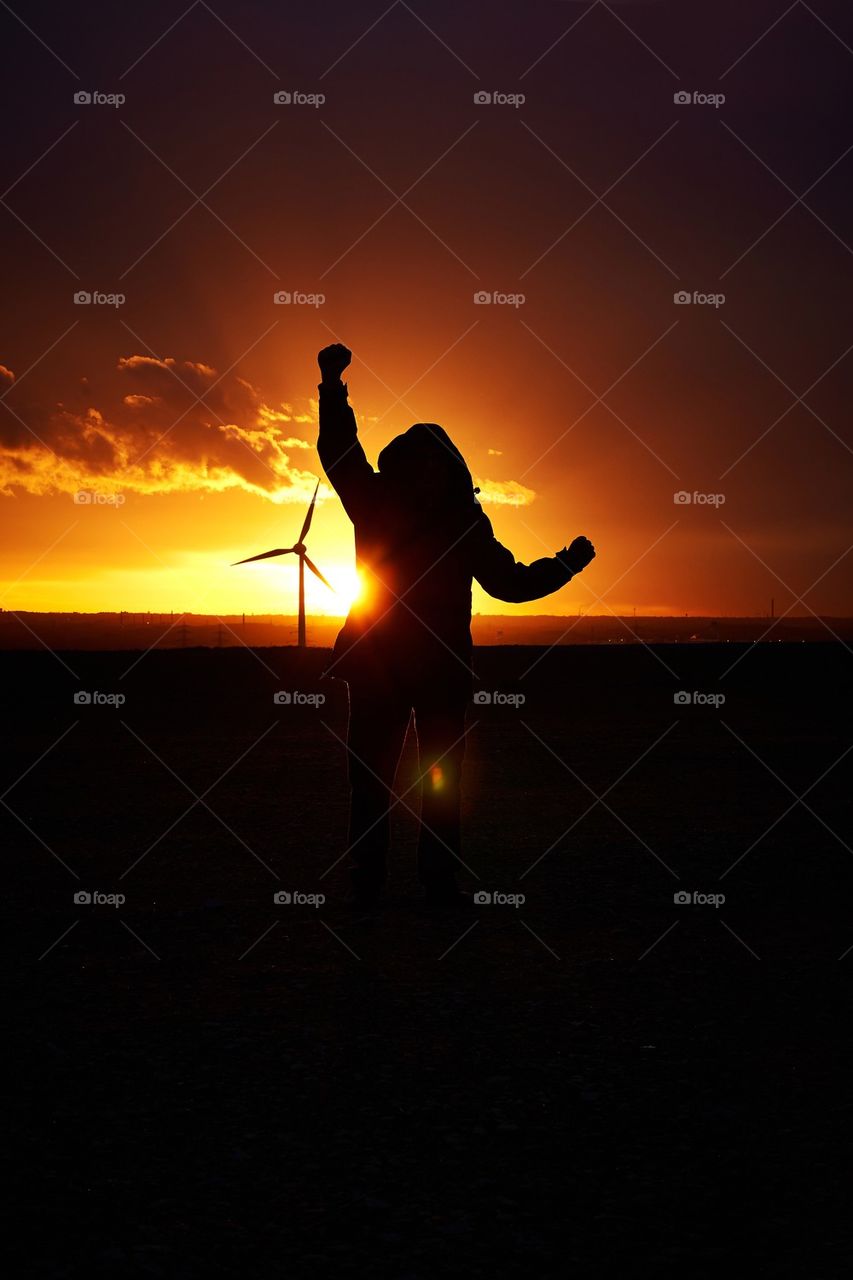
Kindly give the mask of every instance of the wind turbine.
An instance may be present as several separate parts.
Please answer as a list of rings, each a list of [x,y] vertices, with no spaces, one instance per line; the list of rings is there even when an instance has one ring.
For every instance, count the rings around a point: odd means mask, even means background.
[[[305,540],[311,525],[319,484],[318,479],[297,543],[291,547],[274,549],[234,563],[238,565],[293,553],[297,555],[299,560],[298,610],[298,648],[306,648],[305,594],[304,589],[304,571],[306,566],[331,590],[335,590],[308,556],[305,545]]]

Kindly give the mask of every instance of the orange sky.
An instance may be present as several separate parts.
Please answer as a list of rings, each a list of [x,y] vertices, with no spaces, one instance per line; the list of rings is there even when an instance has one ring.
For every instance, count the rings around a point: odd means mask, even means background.
[[[599,555],[582,577],[548,600],[510,608],[475,592],[474,608],[484,612],[760,614],[769,611],[852,613],[849,520],[853,252],[843,245],[850,156],[822,176],[843,151],[837,101],[851,90],[847,56],[799,18],[784,25],[726,79],[727,109],[675,108],[672,91],[691,77],[713,86],[751,32],[738,6],[664,20],[656,4],[623,7],[659,59],[601,11],[531,68],[568,22],[548,5],[533,5],[523,30],[496,9],[489,31],[453,6],[436,8],[441,42],[399,8],[335,64],[368,23],[341,7],[339,31],[304,13],[288,28],[247,15],[244,46],[196,12],[135,63],[157,34],[157,5],[149,42],[104,10],[99,82],[127,93],[121,108],[75,107],[72,92],[91,79],[91,50],[72,24],[63,32],[70,76],[13,22],[9,47],[44,93],[8,146],[7,305],[0,320],[0,605],[6,609],[294,612],[296,570],[287,563],[229,568],[231,561],[294,539],[319,467],[316,451],[316,350],[336,339],[354,348],[349,388],[369,458],[414,420],[440,421],[470,461],[499,538],[527,562],[587,534]],[[352,532],[336,498],[323,490],[308,548],[341,597],[310,580],[308,610],[338,613],[352,590]],[[472,95],[485,84],[526,93],[522,109],[476,107]],[[273,92],[294,84],[326,92],[322,108],[274,106]],[[785,191],[766,165],[800,191],[821,177],[814,217]],[[121,306],[74,304],[79,289],[124,295]],[[677,290],[725,296],[720,304],[675,304]],[[322,294],[322,304],[274,302],[275,292]],[[785,61],[803,46],[812,57],[812,72]],[[58,202],[69,181],[86,198]]]

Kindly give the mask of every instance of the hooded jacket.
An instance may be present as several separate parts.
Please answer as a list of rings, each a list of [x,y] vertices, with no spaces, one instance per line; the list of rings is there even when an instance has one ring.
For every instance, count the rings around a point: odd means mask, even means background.
[[[437,678],[470,692],[472,640],[470,631],[473,578],[494,598],[515,603],[538,599],[559,589],[574,575],[557,555],[523,565],[495,538],[490,521],[477,501],[473,480],[462,455],[440,425],[419,422],[394,439],[380,452],[377,472],[371,466],[358,439],[356,419],[348,401],[346,383],[320,384],[320,424],[318,450],[323,469],[354,525],[356,562],[364,587],[337,638],[329,673],[350,680],[363,679],[393,684]]]

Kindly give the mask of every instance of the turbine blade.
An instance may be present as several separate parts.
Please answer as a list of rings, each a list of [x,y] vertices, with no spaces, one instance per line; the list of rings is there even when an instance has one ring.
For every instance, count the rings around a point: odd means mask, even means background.
[[[311,500],[299,538],[297,543],[303,543],[311,525],[317,494],[319,487],[319,479],[315,488],[314,494]]]
[[[278,556],[292,552],[294,548],[281,548],[271,550],[267,552],[256,555],[234,563],[231,567],[264,559]]]
[[[304,562],[307,566],[329,589],[333,591],[335,590],[307,555],[303,555]]]

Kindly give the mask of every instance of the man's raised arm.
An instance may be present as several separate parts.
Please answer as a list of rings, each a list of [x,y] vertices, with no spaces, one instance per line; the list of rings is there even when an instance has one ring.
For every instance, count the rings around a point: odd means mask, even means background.
[[[482,526],[476,531],[477,547],[472,574],[488,594],[502,601],[518,603],[539,599],[558,590],[585,567],[595,556],[595,549],[588,539],[582,536],[575,539],[572,544],[552,557],[541,558],[528,565],[516,561],[511,551],[500,543],[493,535],[491,523],[482,512]]]
[[[323,379],[319,385],[319,409],[320,427],[318,441],[318,452],[323,469],[351,519],[355,520],[370,499],[370,494],[376,474],[370,465],[358,439],[356,419],[347,397],[347,387],[339,377],[351,361],[351,352],[341,344],[334,344],[323,349],[317,357]]]

